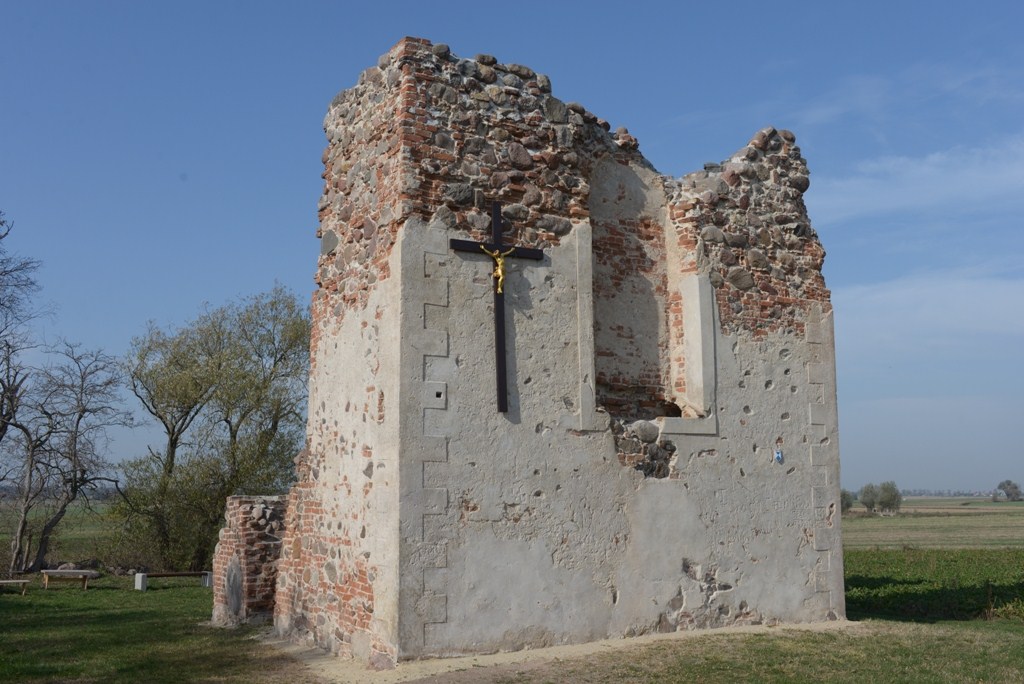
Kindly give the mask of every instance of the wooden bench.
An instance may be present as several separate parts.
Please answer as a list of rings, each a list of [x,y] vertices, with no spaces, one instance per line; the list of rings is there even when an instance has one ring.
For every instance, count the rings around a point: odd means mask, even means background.
[[[155,578],[192,577],[197,577],[201,578],[201,586],[206,587],[212,587],[212,572],[208,571],[201,571],[197,572],[168,572],[146,573],[135,573],[135,590],[146,591],[148,587],[148,578]]]
[[[25,595],[30,580],[20,579],[8,579],[4,580],[0,580],[0,586],[7,585],[20,585],[20,591],[21,595]]]
[[[43,588],[47,589],[50,580],[75,581],[81,581],[83,590],[88,589],[88,580],[100,578],[100,573],[92,570],[42,570],[43,580]]]

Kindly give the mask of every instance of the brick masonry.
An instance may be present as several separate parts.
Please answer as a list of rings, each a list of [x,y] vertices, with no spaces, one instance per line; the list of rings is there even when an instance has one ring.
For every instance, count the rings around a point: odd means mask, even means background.
[[[222,626],[269,621],[273,616],[282,535],[284,530],[285,497],[255,496],[233,496],[228,498],[225,515],[225,527],[221,530],[213,561],[214,584],[213,623]]]

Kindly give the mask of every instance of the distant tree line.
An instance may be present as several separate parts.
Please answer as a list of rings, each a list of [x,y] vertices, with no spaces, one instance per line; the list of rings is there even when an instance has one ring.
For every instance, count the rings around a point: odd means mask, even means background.
[[[842,488],[840,497],[841,511],[845,514],[859,501],[869,512],[895,512],[900,509],[903,496],[980,496],[988,493],[971,490],[958,491],[950,490],[899,490],[894,482],[888,481],[880,485],[868,484],[855,493]],[[1002,497],[1011,502],[1024,501],[1024,493],[1016,482],[1007,479],[999,483],[995,489],[991,491],[992,502],[999,501]]]
[[[841,489],[840,496],[841,511],[845,513],[853,508],[856,501],[862,504],[869,513],[878,512],[898,512],[902,504],[902,493],[894,481],[887,481],[878,485],[872,484],[864,485],[857,494],[845,489]]]
[[[998,490],[974,488],[975,489],[954,489],[950,488],[944,489],[914,488],[902,488],[901,491],[904,497],[980,497],[989,496],[994,493],[998,494]]]

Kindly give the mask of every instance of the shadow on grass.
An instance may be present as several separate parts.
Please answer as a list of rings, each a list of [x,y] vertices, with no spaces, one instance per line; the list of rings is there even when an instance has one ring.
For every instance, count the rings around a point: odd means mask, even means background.
[[[981,587],[929,587],[927,583],[909,583],[895,580],[890,584],[871,582],[872,588],[859,586],[853,577],[847,580],[846,601],[846,614],[851,619],[861,619],[873,617],[918,623],[933,623],[950,619],[961,621],[988,617],[996,607],[1024,600],[1024,583],[1009,585],[992,585]]]
[[[916,622],[959,621],[990,618],[1003,607],[1009,607],[1007,614],[1020,615],[1019,607],[1024,605],[1024,549],[922,549],[907,547],[901,549],[865,549],[849,550],[844,553],[847,616],[852,619],[876,618]]]

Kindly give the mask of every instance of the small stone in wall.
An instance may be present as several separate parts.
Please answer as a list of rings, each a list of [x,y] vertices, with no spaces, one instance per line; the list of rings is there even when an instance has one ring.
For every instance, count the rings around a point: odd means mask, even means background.
[[[550,97],[545,100],[544,107],[545,116],[551,123],[566,123],[568,114],[567,106],[560,100],[554,97]]]
[[[628,426],[627,430],[633,432],[643,443],[654,443],[657,439],[660,432],[659,428],[656,424],[649,421],[640,420],[635,422]]]
[[[327,255],[333,252],[339,244],[339,240],[337,234],[331,230],[325,230],[321,242],[321,255]]]
[[[446,206],[442,205],[433,213],[432,221],[439,223],[450,229],[455,227],[457,224],[457,216]]]
[[[808,177],[803,175],[796,175],[789,178],[789,185],[799,192],[804,193],[809,187],[810,182]]]
[[[747,246],[748,242],[748,237],[746,233],[738,232],[730,232],[725,234],[726,242],[732,247],[737,247],[741,248]]]
[[[529,211],[527,207],[522,204],[511,204],[502,208],[501,212],[504,217],[511,220],[518,221],[525,220],[529,215]]]
[[[536,75],[534,71],[528,67],[516,64],[509,64],[504,68],[511,73],[524,79],[532,79]]]
[[[725,241],[725,236],[722,230],[715,226],[707,226],[702,229],[701,236],[705,242],[714,243],[721,243]]]
[[[510,163],[516,168],[525,170],[533,167],[533,158],[523,145],[517,142],[510,143],[507,150]]]
[[[732,285],[738,289],[743,290],[747,290],[753,287],[755,283],[752,274],[747,270],[739,266],[730,268],[726,276],[726,280]]]
[[[537,221],[537,228],[543,231],[550,232],[557,236],[562,236],[568,234],[572,227],[571,222],[567,219],[561,217],[551,216],[546,216]]]
[[[490,66],[481,62],[478,67],[478,79],[484,83],[489,84],[494,83],[497,79],[496,71]]]
[[[749,267],[756,269],[766,269],[770,266],[768,260],[764,253],[757,249],[750,249],[747,254],[747,263]]]

